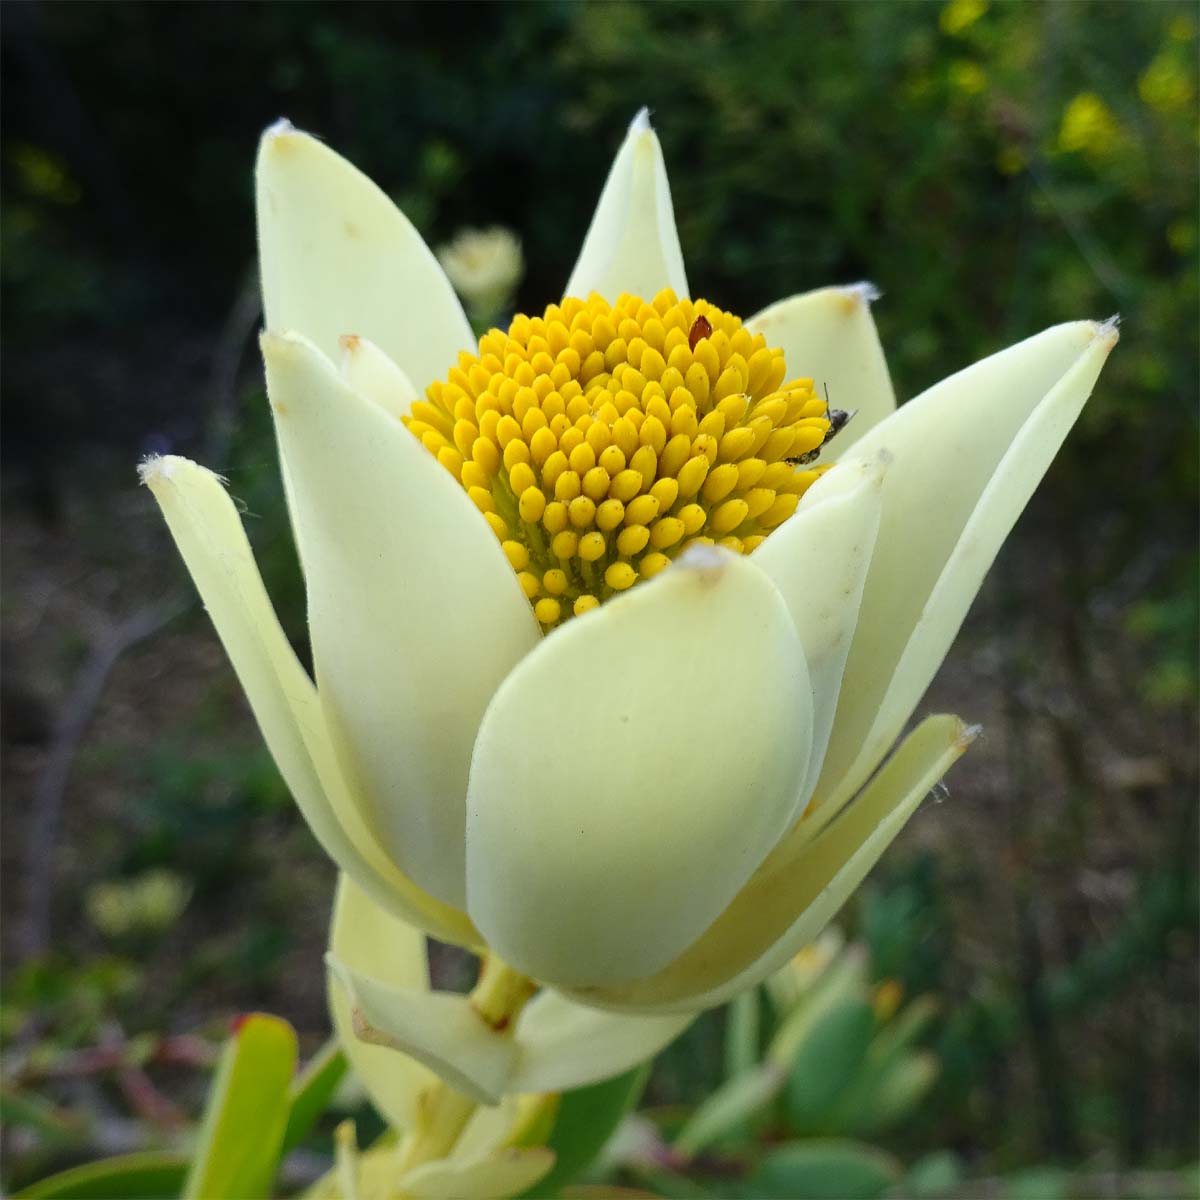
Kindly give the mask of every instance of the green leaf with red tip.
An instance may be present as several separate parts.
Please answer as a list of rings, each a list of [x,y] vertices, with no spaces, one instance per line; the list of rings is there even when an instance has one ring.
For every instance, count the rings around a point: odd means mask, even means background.
[[[291,1107],[290,1098],[297,1057],[296,1035],[288,1022],[266,1014],[251,1014],[239,1019],[222,1053],[209,1096],[199,1140],[183,1192],[183,1200],[264,1200],[269,1195],[282,1150]]]

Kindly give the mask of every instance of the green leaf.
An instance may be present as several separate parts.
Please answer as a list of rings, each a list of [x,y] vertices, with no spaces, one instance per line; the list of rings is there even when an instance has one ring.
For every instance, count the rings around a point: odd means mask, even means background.
[[[938,1151],[922,1157],[908,1169],[904,1182],[905,1191],[911,1193],[916,1197],[932,1197],[946,1195],[958,1187],[962,1178],[962,1162],[952,1151]]]
[[[939,1060],[930,1052],[919,1052],[894,1060],[883,1073],[871,1073],[866,1076],[867,1084],[861,1094],[856,1090],[852,1106],[842,1108],[855,1130],[870,1134],[887,1130],[910,1115],[935,1082],[940,1070]]]
[[[825,1131],[870,1138],[887,1129],[907,1116],[928,1090],[940,1072],[940,1061],[927,1051],[912,1052],[909,1048],[926,1030],[938,1011],[938,1004],[931,996],[918,997],[876,1033],[868,1049],[865,1062],[854,1078],[838,1096],[836,1108],[827,1114]]]
[[[871,1049],[871,1055],[882,1062],[887,1061],[907,1051],[917,1039],[923,1036],[939,1012],[940,1005],[936,998],[926,995],[916,998],[907,1005],[880,1031]]]
[[[901,1165],[889,1155],[871,1146],[848,1140],[825,1139],[793,1143],[768,1154],[761,1160],[751,1179],[757,1194],[794,1200],[828,1200],[831,1196],[843,1200],[873,1200],[897,1184],[901,1175]]]
[[[788,1079],[786,1096],[788,1114],[799,1132],[820,1132],[827,1130],[831,1111],[839,1095],[850,1086],[863,1065],[875,1028],[874,1012],[869,1004],[861,1000],[852,1000],[833,1007],[818,1019],[793,1056]]]
[[[140,1152],[101,1160],[76,1167],[39,1181],[19,1193],[16,1200],[140,1200],[168,1200],[178,1195],[188,1169],[187,1159],[179,1154],[167,1152]]]
[[[330,1038],[313,1057],[293,1081],[289,1091],[289,1113],[280,1154],[281,1158],[302,1141],[325,1109],[347,1070],[347,1061],[336,1038]]]
[[[697,1108],[678,1135],[673,1148],[685,1157],[691,1158],[715,1140],[734,1131],[771,1104],[780,1092],[786,1077],[784,1072],[778,1065],[768,1062],[721,1085]]]
[[[622,1187],[606,1184],[582,1184],[569,1186],[561,1194],[562,1200],[661,1200],[655,1193],[642,1190]]]
[[[789,1063],[801,1045],[810,1037],[814,1027],[829,1011],[846,1002],[866,995],[868,960],[862,947],[852,945],[840,954],[803,993],[793,1009],[782,1023],[768,1046],[767,1057],[777,1062]]]
[[[725,1035],[725,1068],[726,1078],[731,1079],[752,1069],[757,1065],[760,1056],[759,1047],[761,1015],[759,988],[752,988],[734,998],[727,1008]]]
[[[183,1193],[184,1200],[264,1200],[268,1196],[281,1153],[285,1129],[289,1118],[289,1097],[297,1056],[296,1036],[290,1025],[281,1019],[264,1014],[252,1014],[243,1018],[225,1047],[210,1092],[200,1136]]]
[[[556,1154],[555,1166],[548,1174],[523,1195],[540,1198],[555,1196],[561,1188],[584,1170],[600,1151],[627,1112],[635,1106],[643,1091],[651,1066],[646,1063],[624,1074],[591,1086],[563,1093],[554,1126],[546,1145]]]
[[[654,1191],[650,1193],[669,1200],[735,1200],[735,1194],[722,1182],[722,1192],[718,1193],[709,1190],[697,1182],[680,1173],[664,1167],[654,1167],[647,1165],[638,1165],[632,1172],[640,1184]]]
[[[1067,1171],[1051,1166],[1036,1166],[1010,1175],[1005,1182],[1005,1195],[1011,1200],[1067,1200],[1071,1178]]]
[[[761,1053],[761,1000],[759,988],[755,987],[734,997],[725,1009],[724,1066],[726,1083],[746,1074],[757,1070]],[[740,1127],[730,1126],[720,1131],[725,1137],[740,1141],[749,1140],[754,1133],[747,1123]]]

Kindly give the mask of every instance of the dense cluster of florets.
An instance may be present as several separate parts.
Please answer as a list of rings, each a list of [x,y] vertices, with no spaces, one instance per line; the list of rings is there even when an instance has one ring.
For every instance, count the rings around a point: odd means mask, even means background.
[[[542,317],[515,316],[507,332],[492,328],[480,341],[477,355],[463,351],[445,381],[435,381],[405,419],[407,426],[460,482],[498,536],[540,623],[548,628],[663,570],[675,556],[692,543],[719,544],[747,554],[788,517],[824,467],[808,465],[832,430],[826,403],[814,393],[812,379],[785,380],[784,354],[744,328],[740,319],[702,300],[679,300],[668,288],[650,302],[624,294],[612,306],[596,294],[550,306]]]

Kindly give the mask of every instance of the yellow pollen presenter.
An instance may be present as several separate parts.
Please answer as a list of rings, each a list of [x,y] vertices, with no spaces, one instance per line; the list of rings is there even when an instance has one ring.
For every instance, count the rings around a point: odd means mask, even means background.
[[[812,461],[845,420],[816,395],[812,378],[788,378],[783,352],[743,327],[741,320],[704,300],[680,300],[666,288],[649,301],[624,293],[611,305],[596,293],[549,306],[540,318],[517,314],[506,332],[493,328],[481,338],[476,355],[463,351],[445,381],[436,381],[403,421],[464,488],[498,537],[540,624],[548,629],[659,573],[688,546],[715,544],[748,554],[794,512],[802,494],[827,468]]]

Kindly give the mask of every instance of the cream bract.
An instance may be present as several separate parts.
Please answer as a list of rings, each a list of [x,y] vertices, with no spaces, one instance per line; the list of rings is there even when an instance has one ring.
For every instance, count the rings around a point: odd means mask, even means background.
[[[624,291],[650,298],[666,287],[683,296],[688,295],[684,264],[676,229],[668,179],[661,147],[649,123],[648,110],[642,109],[635,117],[607,178],[577,261],[563,295],[585,297],[594,291],[611,300]]]
[[[460,1091],[491,1105],[505,1095],[552,1092],[578,1087],[624,1071],[656,1053],[692,1021],[695,1011],[642,1015],[617,1014],[580,1004],[551,989],[543,989],[521,1012],[514,1029],[497,1031],[481,1021],[465,996],[429,992],[424,939],[415,927],[383,911],[344,874],[339,883],[330,938],[330,1002],[335,1024],[352,1065],[380,1111],[396,1129],[410,1130],[417,1120],[416,1097],[437,1076],[451,1080]]]
[[[872,284],[862,283],[843,287],[830,287],[779,301],[746,320],[747,327],[784,351],[785,360],[813,378],[834,407],[855,412],[846,430],[830,446],[823,459],[846,457],[856,441],[895,411],[895,395],[869,305],[879,296]]]
[[[439,377],[460,350],[473,347],[475,339],[450,282],[419,234],[391,200],[368,178],[318,140],[279,122],[261,140],[256,173],[260,273],[267,330],[274,332],[296,331],[308,337],[328,357],[336,359],[341,335],[357,334],[373,341],[415,380],[427,381]]]
[[[516,1147],[527,1110],[556,1106],[557,1100],[552,1088],[535,1086],[490,1096],[494,1106],[478,1109],[444,1157],[404,1169],[397,1145],[379,1145],[361,1156],[354,1154],[315,1195],[348,1200],[336,1183],[348,1169],[357,1177],[356,1197],[389,1200],[396,1196],[505,1197],[522,1191],[549,1170],[554,1156],[543,1147]],[[436,999],[430,994],[425,938],[420,930],[387,915],[344,876],[339,881],[331,931],[331,953],[342,955],[338,963],[368,961],[380,979],[417,1009],[419,1021],[424,1007],[434,1014],[433,1023],[443,1013],[446,998]],[[329,1000],[335,1026],[353,1069],[381,1115],[402,1135],[419,1127],[422,1108],[439,1079],[433,1071],[389,1044],[374,1045],[355,1034],[356,1016],[348,993],[330,976]],[[433,1035],[464,1033],[451,1021]],[[468,1023],[465,1040],[477,1048],[479,1036]],[[495,1059],[493,1046],[482,1051],[485,1059]],[[513,1057],[515,1044],[509,1044],[509,1056]]]
[[[804,652],[781,594],[749,560],[715,547],[689,551],[670,569],[549,636],[509,675],[489,706],[477,739],[468,792],[468,908],[481,917],[481,931],[502,956],[550,983],[579,985],[643,977],[664,966],[716,919],[792,821],[811,755],[812,693]]]
[[[944,656],[1001,545],[1080,412],[1118,335],[1114,324],[1083,321],[1057,326],[957,373],[917,397],[866,434],[850,451],[855,457],[885,451],[895,460],[883,485],[881,530],[864,592],[862,612],[847,668],[855,686],[843,689],[822,776],[823,801],[836,810],[866,780],[899,733]]]
[[[495,539],[464,493],[394,418],[345,384],[325,355],[298,334],[263,337],[268,386],[283,463],[287,472],[300,555],[306,582],[318,690],[339,761],[367,799],[367,818],[398,866],[439,899],[464,906],[463,808],[472,746],[483,711],[505,675],[538,643],[538,631],[524,596]]]
[[[971,366],[897,409],[864,284],[785,298],[742,324],[689,297],[660,145],[640,113],[615,160],[562,304],[476,342],[437,261],[383,193],[330,149],[285,125],[266,132],[257,166],[267,380],[308,597],[317,684],[305,676],[277,626],[233,507],[215,476],[181,459],[155,460],[144,471],[247,692],[269,746],[315,833],[346,875],[333,933],[334,1012],[363,1077],[383,1079],[388,1055],[401,1048],[482,1099],[518,1088],[567,1087],[618,1071],[658,1049],[692,1014],[769,975],[833,915],[973,736],[955,717],[929,717],[883,762],[948,648],[991,561],[1078,414],[1117,336],[1113,324],[1063,324]],[[430,995],[408,965],[377,949],[390,922],[497,953],[548,988],[525,1009],[514,1039],[480,1025],[462,997]],[[828,404],[858,413],[812,465],[829,427]],[[377,1080],[372,1091],[394,1122],[406,1121],[403,1100]],[[569,609],[571,578],[550,564],[555,554],[591,589]]]

